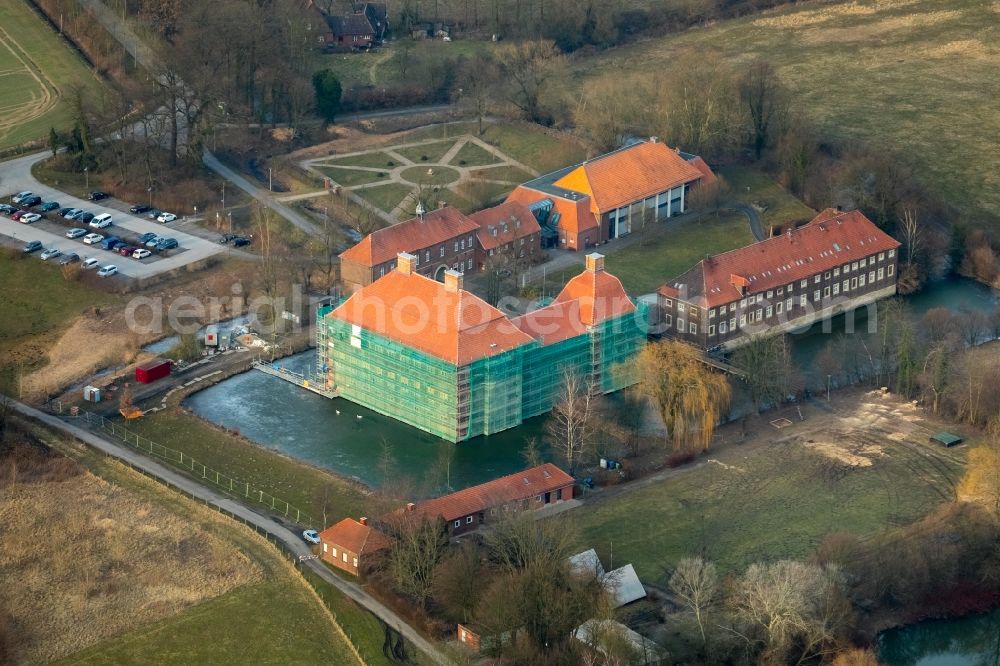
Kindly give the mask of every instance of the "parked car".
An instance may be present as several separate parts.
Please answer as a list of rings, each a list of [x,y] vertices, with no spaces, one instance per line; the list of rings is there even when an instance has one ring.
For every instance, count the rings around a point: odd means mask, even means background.
[[[97,258],[86,258],[81,264],[82,268],[86,270],[90,270],[98,267],[100,262]]]
[[[115,275],[119,271],[115,265],[107,265],[98,270],[97,275],[100,277],[107,277]]]
[[[101,191],[93,191],[88,194],[88,200],[97,201],[105,199],[109,197],[108,194]]]
[[[129,212],[136,215],[143,214],[151,210],[152,210],[151,206],[138,204],[130,207]]]
[[[82,209],[74,208],[70,208],[63,214],[63,218],[70,220],[75,220],[79,215],[83,213]]]
[[[18,193],[13,196],[11,200],[13,204],[19,204],[25,199],[29,197],[34,196],[31,191],[24,191]]]
[[[302,532],[302,536],[304,540],[312,544],[320,544],[321,542],[319,535],[317,531],[313,529],[307,529]]]
[[[132,256],[134,259],[141,260],[151,256],[151,251],[144,248],[136,248],[133,253]]]
[[[155,219],[163,212],[158,209],[152,207],[146,214],[148,218],[156,220]]]
[[[123,256],[131,256],[133,252],[139,249],[134,246],[126,244],[124,244],[114,250]]]
[[[75,263],[80,261],[80,256],[75,253],[71,253],[66,255],[59,261],[59,265],[63,266],[68,264]]]
[[[72,228],[65,233],[66,238],[74,239],[78,238],[87,234],[86,230],[81,228]],[[96,233],[91,235],[97,235]]]
[[[164,238],[157,244],[156,249],[161,250],[173,249],[178,247],[178,242],[173,238]]]
[[[121,239],[115,236],[109,236],[101,243],[101,247],[106,250],[113,251],[118,247],[125,243]]]
[[[173,221],[177,219],[177,216],[175,214],[167,212],[163,212],[155,219],[161,223],[168,223]]]
[[[83,240],[84,244],[91,245],[98,244],[104,241],[104,236],[100,234],[94,233],[89,233],[84,236]]]
[[[112,217],[109,213],[104,213],[96,216],[89,222],[89,226],[93,228],[105,228],[111,226],[112,222]]]
[[[145,244],[146,247],[151,249],[156,248],[159,244],[161,242],[166,239],[159,236],[154,236],[152,239],[148,240]]]
[[[46,212],[58,209],[60,206],[58,202],[54,201],[48,201],[41,204],[40,209],[41,211]]]
[[[27,243],[23,248],[23,253],[31,253],[43,249],[43,245],[41,241],[35,240]]]
[[[126,242],[120,239],[117,239],[106,248],[107,249],[113,252],[118,252],[121,248],[126,246],[127,244]]]
[[[149,241],[157,237],[156,233],[150,232],[146,232],[141,235],[137,238],[137,242],[141,245],[145,245]]]
[[[238,237],[233,240],[233,247],[239,247],[245,246],[251,244],[251,239],[244,237]]]
[[[23,207],[29,208],[38,205],[42,200],[40,196],[32,195],[23,199],[19,202]]]
[[[23,215],[27,213],[27,211],[23,210],[18,210],[13,213],[10,216],[12,220],[18,221]]]
[[[88,224],[95,218],[94,214],[89,212],[81,212],[74,220],[81,223]]]
[[[39,257],[43,260],[47,260],[61,255],[62,254],[60,250],[56,248],[52,247],[43,251]]]
[[[57,215],[61,217],[65,217],[66,214],[74,208],[70,207],[61,207],[56,213]]]
[[[8,204],[0,204],[0,213],[7,215],[11,214],[17,210],[16,208]]]
[[[29,212],[21,216],[19,221],[23,223],[28,224],[35,222],[42,218],[41,214],[33,212]]]

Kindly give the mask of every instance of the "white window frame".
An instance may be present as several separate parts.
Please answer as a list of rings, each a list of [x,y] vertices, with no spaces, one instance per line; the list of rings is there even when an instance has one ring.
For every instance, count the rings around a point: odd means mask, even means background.
[[[697,324],[693,322],[689,322],[689,333],[692,334],[697,334],[698,330]]]
[[[460,519],[454,521],[454,527],[457,528],[461,527],[461,523],[462,524]]]
[[[894,270],[895,266],[891,263],[887,268],[887,276],[891,278],[894,274]]]
[[[474,519],[472,515],[468,516],[466,520],[466,524],[472,524]]]
[[[668,327],[672,325],[672,315],[668,314],[666,314],[664,323]]]

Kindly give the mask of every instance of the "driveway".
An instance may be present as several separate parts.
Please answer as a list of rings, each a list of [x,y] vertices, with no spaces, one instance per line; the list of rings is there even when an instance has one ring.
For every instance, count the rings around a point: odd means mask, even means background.
[[[129,236],[137,236],[148,231],[178,240],[179,248],[170,252],[169,256],[158,256],[139,261],[117,255],[83,244],[81,239],[72,240],[65,238],[64,233],[71,226],[60,221],[42,222],[26,225],[0,216],[0,234],[13,238],[20,242],[40,239],[46,248],[54,246],[66,253],[75,252],[83,256],[97,256],[102,264],[111,263],[117,265],[121,274],[133,278],[146,278],[176,269],[225,251],[226,247],[207,239],[192,235],[166,225],[121,211],[103,202],[90,202],[72,196],[37,181],[31,172],[31,165],[48,157],[50,153],[43,152],[0,163],[0,200],[7,202],[9,196],[20,191],[29,190],[47,200],[56,200],[63,206],[73,206],[96,213],[109,211],[113,216],[113,226],[97,232],[106,236],[110,233],[120,236],[123,231]]]
[[[9,399],[10,406],[20,414],[43,423],[100,451],[148,474],[159,481],[201,501],[220,508],[265,531],[281,541],[288,549],[300,558],[313,556],[310,547],[295,533],[272,518],[256,513],[244,505],[209,488],[178,472],[135,451],[106,440],[94,433],[22,403]],[[374,614],[437,664],[446,665],[451,663],[436,647],[391,610],[373,598],[356,583],[342,579],[315,558],[302,562],[301,566],[307,567],[341,592]]]

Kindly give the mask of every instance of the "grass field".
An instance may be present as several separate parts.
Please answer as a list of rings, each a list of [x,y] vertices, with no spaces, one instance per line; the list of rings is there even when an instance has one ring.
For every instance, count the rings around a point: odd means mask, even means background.
[[[996,39],[1000,16],[1000,4],[987,0],[860,0],[836,3],[806,3],[778,11],[720,23],[667,38],[645,41],[580,60],[574,67],[576,80],[621,71],[655,72],[669,79],[673,67],[686,54],[717,53],[732,63],[744,64],[761,57],[771,62],[797,97],[796,108],[835,136],[868,141],[914,155],[945,197],[965,213],[968,221],[1000,229],[1000,150],[996,150],[996,137],[1000,136],[1000,76],[1000,47]]]
[[[412,186],[396,183],[376,186],[368,188],[360,189],[353,192],[375,207],[387,212],[391,211],[402,202],[405,197],[413,192],[415,188]]]
[[[377,151],[363,153],[356,155],[339,158],[335,156],[323,161],[336,166],[353,166],[382,169],[391,169],[390,163],[396,166],[395,161],[390,156],[383,152]]]
[[[927,443],[927,437],[941,426],[929,423],[908,403],[855,392],[834,400],[832,414],[808,404],[802,408],[807,420],[800,423],[794,410],[785,415],[797,422],[780,432],[757,418],[751,428],[757,439],[716,454],[720,459],[643,487],[594,504],[578,514],[587,547],[594,546],[605,559],[613,552],[615,565],[633,562],[641,578],[662,582],[663,572],[681,557],[703,553],[726,571],[738,571],[754,561],[806,557],[828,532],[842,530],[868,535],[918,519],[946,498],[953,496],[952,484],[963,470],[964,450],[945,451]]]
[[[395,152],[418,164],[421,162],[427,162],[434,163],[439,162],[448,150],[454,145],[454,141],[441,141],[422,145],[395,149]]]
[[[761,215],[765,234],[771,226],[811,219],[817,213],[759,170],[742,167],[729,167],[721,170],[720,174],[732,188],[732,198],[741,202],[755,204],[763,203],[768,207]]]
[[[470,142],[463,146],[453,158],[452,163],[464,166],[474,167],[494,164],[498,164],[499,161],[494,154],[488,152],[478,145]]]
[[[352,169],[323,166],[318,166],[318,170],[332,179],[337,183],[344,186],[353,186],[367,184],[379,181],[385,179],[386,172],[364,171]]]
[[[0,3],[0,82],[3,86],[4,98],[0,105],[0,150],[35,140],[46,140],[51,127],[66,131],[71,122],[72,111],[69,99],[74,86],[82,86],[85,94],[98,90],[101,84],[82,59],[22,0]]]

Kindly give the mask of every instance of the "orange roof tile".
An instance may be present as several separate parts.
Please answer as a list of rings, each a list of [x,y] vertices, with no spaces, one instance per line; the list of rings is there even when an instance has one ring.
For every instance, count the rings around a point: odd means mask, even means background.
[[[586,270],[570,280],[555,299],[554,303],[573,301],[579,302],[579,315],[582,322],[591,327],[611,318],[634,312],[636,307],[628,296],[618,278],[602,270]]]
[[[574,481],[572,477],[551,463],[546,463],[539,466],[500,478],[447,495],[419,503],[415,506],[414,511],[421,515],[439,516],[447,522],[478,513],[492,507],[496,507],[527,499],[571,485]]]
[[[371,267],[391,261],[401,252],[415,253],[420,250],[434,246],[464,235],[477,232],[480,227],[455,208],[449,206],[425,214],[423,218],[414,218],[373,232],[358,243],[340,254],[340,259]]]
[[[519,238],[540,232],[540,226],[531,211],[522,203],[515,201],[507,201],[499,205],[472,214],[468,217],[479,226],[478,239],[481,246],[484,250],[494,249]],[[503,231],[506,224],[507,232]]]
[[[444,284],[418,274],[405,274],[397,269],[358,291],[327,315],[358,326],[461,367],[480,358],[489,357],[532,342],[530,337],[516,328],[502,312],[466,290],[448,291]]]
[[[590,197],[582,197],[576,200],[569,200],[562,197],[549,194],[520,185],[508,197],[507,202],[514,201],[529,205],[547,199],[551,200],[554,205],[554,210],[559,216],[557,226],[567,232],[578,233],[593,229],[598,227],[598,221],[590,209]]]
[[[678,298],[709,308],[740,299],[742,295],[736,285],[744,282],[749,285],[749,293],[756,293],[788,284],[812,275],[873,254],[898,248],[900,243],[881,230],[859,211],[839,212],[828,208],[807,224],[784,234],[702,260],[688,271],[660,287],[660,295]]]
[[[346,518],[322,531],[319,535],[322,542],[332,544],[358,555],[369,553],[386,548],[390,545],[388,540],[382,533],[375,529],[351,518]]]
[[[715,182],[719,179],[717,177],[705,161],[700,156],[696,156],[688,162],[697,169],[702,175],[702,184],[710,184]]]
[[[660,142],[647,141],[633,145],[586,162],[556,181],[553,185],[583,193],[591,197],[591,211],[600,214],[664,191],[682,184],[700,179],[703,175],[700,169],[686,160],[676,151]]]

